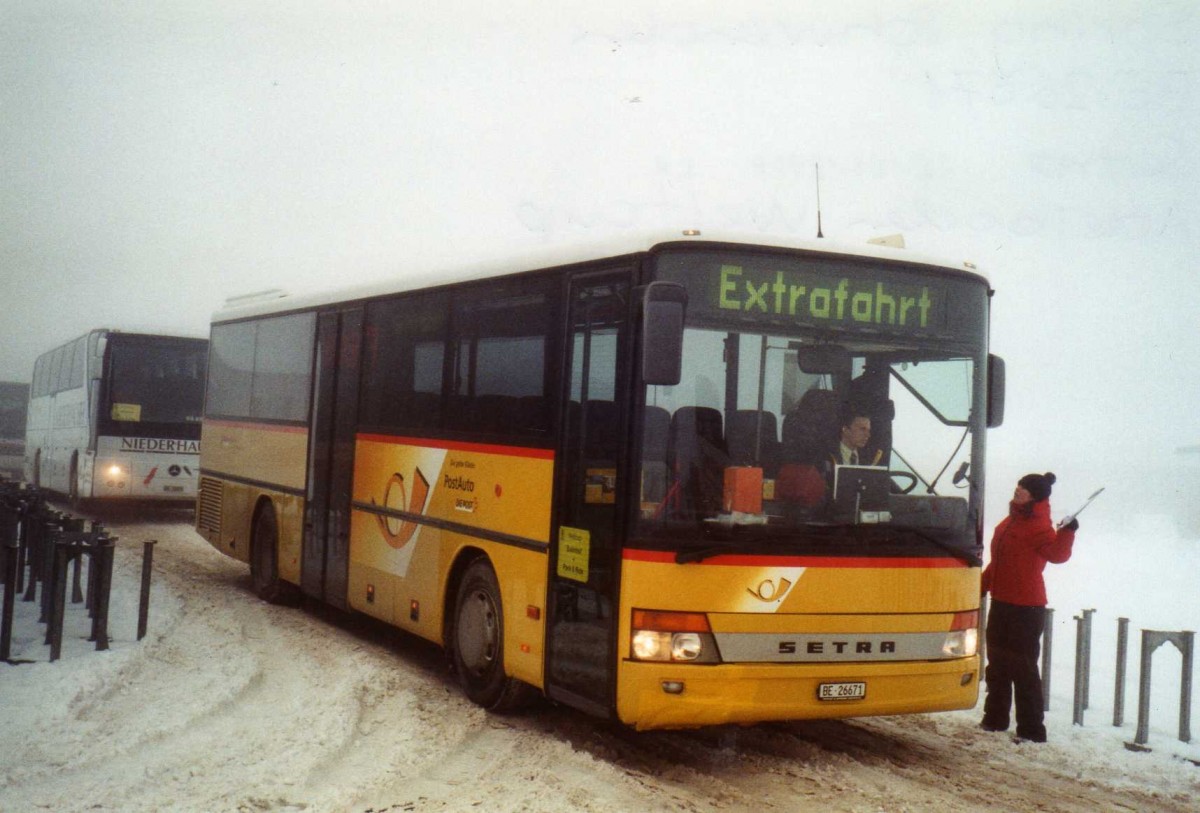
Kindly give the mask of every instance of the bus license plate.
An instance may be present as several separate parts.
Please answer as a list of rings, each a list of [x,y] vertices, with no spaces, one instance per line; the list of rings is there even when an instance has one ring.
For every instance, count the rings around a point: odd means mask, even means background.
[[[832,701],[864,699],[866,695],[866,682],[844,682],[842,683],[823,683],[818,686],[818,699],[824,701]]]

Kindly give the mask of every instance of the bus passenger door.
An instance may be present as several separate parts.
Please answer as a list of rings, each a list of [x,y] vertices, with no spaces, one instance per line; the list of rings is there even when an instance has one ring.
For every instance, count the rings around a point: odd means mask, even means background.
[[[304,536],[300,585],[304,593],[341,609],[347,609],[351,488],[352,484],[363,312],[360,307],[347,310],[323,313],[318,316],[316,358],[313,378],[311,431],[310,435]]]
[[[560,440],[557,490],[559,510],[551,541],[546,672],[546,692],[553,699],[607,717],[613,707],[616,663],[616,617],[620,548],[618,532],[623,504],[621,481],[626,469],[623,453],[627,413],[620,361],[627,337],[625,321],[628,312],[629,274],[608,271],[575,277],[570,292],[566,413]]]

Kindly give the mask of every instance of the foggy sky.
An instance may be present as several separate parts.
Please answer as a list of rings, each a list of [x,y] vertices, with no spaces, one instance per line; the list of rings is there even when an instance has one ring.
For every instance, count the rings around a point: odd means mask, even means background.
[[[0,380],[28,380],[35,355],[96,325],[206,335],[208,318],[227,296],[273,287],[325,288],[632,231],[691,228],[815,236],[814,164],[820,162],[824,235],[849,243],[902,231],[910,249],[976,263],[993,282],[993,349],[1009,361],[1009,419],[991,438],[991,464],[1004,474],[1057,468],[1081,498],[1092,490],[1094,473],[1200,441],[1196,271],[1200,181],[1199,6],[1192,2],[990,3],[660,3],[166,2],[0,2],[1,291],[9,314],[0,353]]]

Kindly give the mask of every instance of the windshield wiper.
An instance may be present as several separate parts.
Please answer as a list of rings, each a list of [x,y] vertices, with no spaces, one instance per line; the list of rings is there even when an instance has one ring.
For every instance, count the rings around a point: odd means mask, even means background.
[[[889,527],[889,530],[906,533],[928,542],[937,547],[964,561],[968,564],[975,567],[982,567],[983,561],[972,552],[943,541],[934,536],[913,528],[900,526],[898,527]]]
[[[676,552],[675,561],[680,564],[695,563],[724,554],[746,552],[762,553],[765,549],[761,547],[762,540],[753,538],[731,539],[727,536],[718,541],[682,548]],[[820,541],[827,542],[834,537],[857,539],[853,529],[860,526],[837,524],[807,524],[798,529],[788,529],[792,532],[802,530]],[[782,539],[771,539],[767,550],[776,553],[796,542]]]
[[[680,564],[695,563],[723,554],[736,552],[742,546],[732,543],[723,543],[714,545],[692,547],[679,550],[676,554],[675,561]]]

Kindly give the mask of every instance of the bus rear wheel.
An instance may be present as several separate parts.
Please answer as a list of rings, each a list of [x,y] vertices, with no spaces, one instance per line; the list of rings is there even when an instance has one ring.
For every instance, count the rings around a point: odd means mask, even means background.
[[[513,712],[527,705],[536,691],[527,684],[506,675],[504,664],[504,630],[501,596],[494,570],[484,557],[471,562],[463,576],[456,597],[452,643],[452,658],[459,682],[469,700],[489,710],[500,713]]]
[[[277,521],[273,507],[267,503],[258,512],[253,523],[251,549],[251,576],[254,592],[261,599],[273,604],[284,603],[287,597],[284,583],[279,579],[277,561],[278,535]]]

